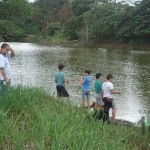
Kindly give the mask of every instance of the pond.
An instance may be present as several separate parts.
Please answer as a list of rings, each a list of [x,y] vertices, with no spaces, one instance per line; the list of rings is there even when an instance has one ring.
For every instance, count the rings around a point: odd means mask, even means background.
[[[81,100],[81,87],[79,83],[80,76],[84,74],[84,70],[88,69],[92,70],[92,74],[91,74],[93,82],[91,88],[91,100],[94,101],[95,99],[94,85],[95,79],[95,73],[99,72],[102,73],[102,80],[105,81],[106,74],[110,73],[114,76],[113,81],[115,89],[120,91],[123,93],[119,95],[114,95],[116,105],[117,109],[117,118],[127,120],[132,122],[136,122],[140,119],[142,115],[150,115],[150,78],[149,80],[150,72],[150,51],[138,50],[129,50],[113,49],[109,50],[104,48],[69,48],[58,46],[41,45],[37,44],[29,43],[9,43],[16,53],[16,57],[10,60],[12,69],[13,79],[15,85],[21,84],[25,85],[42,87],[50,94],[56,96],[56,91],[54,79],[55,74],[58,70],[57,65],[62,62],[65,66],[65,71],[67,75],[67,78],[71,78],[71,82],[65,86],[71,96],[72,103],[79,105]]]

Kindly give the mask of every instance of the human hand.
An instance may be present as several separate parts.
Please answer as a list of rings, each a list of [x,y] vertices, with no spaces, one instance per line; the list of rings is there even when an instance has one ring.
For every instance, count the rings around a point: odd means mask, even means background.
[[[12,51],[12,49],[8,44],[7,49],[10,49],[8,50]]]
[[[71,79],[71,78],[67,80],[67,84],[69,84],[69,83]]]
[[[6,81],[6,86],[10,86],[10,81]]]

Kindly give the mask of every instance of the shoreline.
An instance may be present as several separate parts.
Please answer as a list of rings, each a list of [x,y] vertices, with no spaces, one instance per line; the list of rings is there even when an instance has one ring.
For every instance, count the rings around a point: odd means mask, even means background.
[[[58,45],[66,47],[79,48],[79,47],[88,48],[101,48],[114,49],[131,50],[142,50],[149,51],[150,49],[150,43],[140,44],[136,44],[135,42],[131,42],[127,43],[118,41],[105,40],[93,41],[85,42],[78,40],[68,40],[60,39],[56,41],[57,40],[52,40],[52,39],[48,37],[44,39],[44,38],[37,37],[36,35],[27,35],[27,37],[20,40],[15,42],[23,42],[35,43],[45,45]],[[3,42],[14,42],[16,41],[4,41],[0,35],[0,41]]]
[[[34,35],[28,35],[27,37],[23,39],[23,42],[28,42],[41,44],[46,45],[60,45],[66,47],[79,48],[77,47],[92,48],[100,48],[115,49],[132,50],[146,50],[146,51],[150,50],[150,43],[140,44],[135,44],[134,42],[126,43],[118,41],[103,40],[95,41],[90,41],[87,43],[84,42],[79,40],[64,40],[62,39],[55,41],[49,38],[43,39],[45,38],[40,38]]]

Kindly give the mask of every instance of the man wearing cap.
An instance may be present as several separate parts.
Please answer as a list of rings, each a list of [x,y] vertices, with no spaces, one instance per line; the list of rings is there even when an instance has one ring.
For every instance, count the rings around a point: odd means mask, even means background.
[[[68,93],[65,88],[65,83],[69,83],[69,78],[67,81],[66,79],[66,75],[63,71],[65,66],[63,64],[59,64],[58,66],[59,72],[58,71],[55,75],[55,80],[57,92],[57,95],[60,99],[61,96],[66,97],[67,97],[67,100],[70,100],[70,97]]]
[[[10,85],[11,75],[11,70],[9,61],[9,57],[15,57],[15,54],[13,50],[8,44],[5,43],[1,45],[0,58],[0,95],[3,93],[6,86],[6,85]],[[9,52],[10,50],[10,54]]]

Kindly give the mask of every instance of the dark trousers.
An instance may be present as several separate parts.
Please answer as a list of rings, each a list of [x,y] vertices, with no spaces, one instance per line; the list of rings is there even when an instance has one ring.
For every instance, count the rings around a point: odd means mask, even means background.
[[[0,96],[2,96],[3,92],[4,94],[5,88],[4,81],[2,80],[0,80]]]

